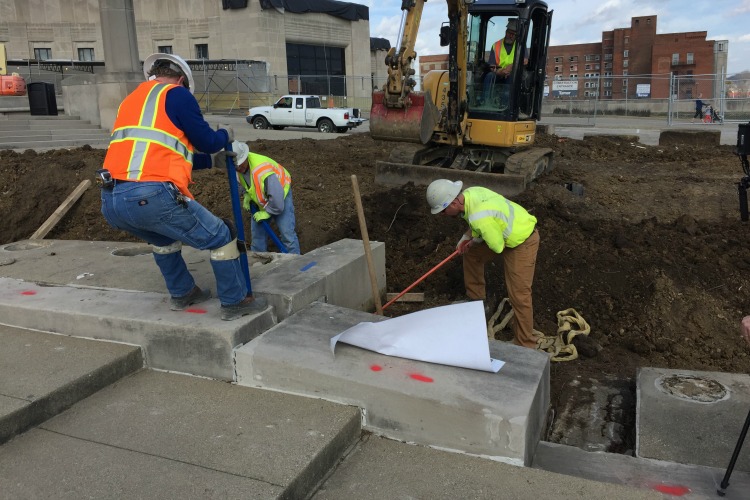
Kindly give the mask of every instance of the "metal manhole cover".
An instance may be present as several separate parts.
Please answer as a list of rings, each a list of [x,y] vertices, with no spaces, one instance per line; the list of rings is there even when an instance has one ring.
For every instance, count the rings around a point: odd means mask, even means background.
[[[672,375],[674,376],[662,377],[656,380],[656,384],[657,388],[664,392],[677,398],[700,403],[712,403],[726,399],[729,395],[728,389],[716,380],[690,375]]]

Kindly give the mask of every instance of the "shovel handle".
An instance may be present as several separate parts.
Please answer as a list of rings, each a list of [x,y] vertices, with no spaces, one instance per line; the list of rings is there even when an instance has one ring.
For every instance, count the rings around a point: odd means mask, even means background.
[[[459,250],[457,248],[455,251],[437,265],[431,269],[394,298],[384,305],[382,307],[383,310],[395,302],[401,297],[411,290],[414,287],[420,283],[435,271],[459,254]]]

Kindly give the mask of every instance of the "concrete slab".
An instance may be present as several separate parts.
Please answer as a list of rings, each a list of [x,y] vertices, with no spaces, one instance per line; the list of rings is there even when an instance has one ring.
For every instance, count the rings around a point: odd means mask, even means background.
[[[716,493],[726,472],[726,465],[724,469],[677,463],[610,453],[588,452],[575,447],[545,442],[540,442],[535,453],[533,467],[539,469],[569,476],[661,492],[668,496],[686,499],[698,499],[717,498]],[[735,470],[730,478],[730,485],[725,491],[727,500],[745,500],[750,489],[750,474]]]
[[[622,500],[651,499],[664,498],[656,492],[600,482],[538,470],[523,468],[420,446],[410,445],[376,437],[372,437],[360,444],[342,463],[312,498],[318,500],[353,498],[361,500],[403,499],[517,499],[532,498],[577,499],[614,498]]]
[[[394,439],[485,456],[519,465],[530,464],[534,449],[541,435],[549,401],[549,358],[540,353],[501,342],[491,342],[490,351],[494,357],[506,361],[506,365],[496,374],[390,357],[343,344],[337,345],[335,358],[330,351],[330,338],[359,322],[384,320],[378,316],[315,302],[236,351],[237,382],[241,385],[277,390],[360,406],[363,410],[363,424],[366,429]]]
[[[256,316],[248,316],[232,322],[224,322],[219,319],[219,302],[215,298],[183,312],[169,311],[169,298],[162,277],[153,261],[150,246],[141,243],[46,240],[25,240],[0,247],[0,286],[0,313],[7,324],[82,337],[120,341],[142,346],[147,366],[229,380],[234,380],[232,349],[247,342],[275,324],[275,309],[282,319],[317,299],[337,302],[347,307],[374,308],[362,241],[343,240],[301,256],[269,253],[250,253],[248,257],[254,294],[267,298],[271,308]],[[215,282],[208,253],[183,246],[183,255],[198,284],[215,292]],[[385,245],[374,241],[372,247],[380,289],[385,290]]]
[[[63,500],[79,500],[83,498],[110,499],[136,498],[223,499],[262,499],[279,498],[285,488],[264,481],[144,453],[79,439],[40,429],[34,429],[0,448],[0,488],[5,498],[28,499],[53,498]]]
[[[693,464],[726,469],[750,409],[750,375],[655,368],[641,368],[637,378],[636,455],[684,464]],[[734,470],[750,472],[750,443],[746,443]]]
[[[660,133],[659,138],[659,146],[678,146],[682,145],[715,147],[720,145],[721,141],[721,130],[704,130],[682,129],[675,129],[673,130],[665,130]]]
[[[0,325],[0,429],[0,443],[53,416],[104,387],[142,367],[143,363],[140,347],[79,339]]]
[[[252,489],[244,492],[244,497],[283,498],[304,498],[360,436],[360,413],[357,408],[301,397],[257,390],[200,378],[144,370],[102,390],[40,426],[41,432],[14,440],[12,448],[0,447],[0,478],[13,478],[11,486],[30,483],[49,474],[67,484],[80,479],[74,474],[89,464],[88,459],[66,461],[83,442],[97,445],[92,449],[104,460],[112,459],[125,473],[116,474],[117,481],[127,481],[127,488],[141,493],[132,497],[160,497],[144,489],[137,490],[142,468],[140,459],[147,459],[168,484],[170,471],[185,474],[184,465],[204,473],[215,472],[253,481],[243,484]],[[97,491],[103,476],[84,473],[85,484],[76,487],[78,491]],[[53,446],[49,433],[67,438],[60,449]],[[195,498],[210,496],[199,490],[187,496]],[[34,462],[45,451],[53,458]],[[56,496],[53,489],[44,497]],[[170,493],[168,498],[183,498]],[[145,478],[155,480],[151,473]]]

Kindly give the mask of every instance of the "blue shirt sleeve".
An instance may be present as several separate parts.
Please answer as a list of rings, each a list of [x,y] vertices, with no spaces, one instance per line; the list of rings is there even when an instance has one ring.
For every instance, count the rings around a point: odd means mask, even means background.
[[[175,87],[168,91],[165,104],[167,115],[178,128],[185,132],[188,139],[198,151],[205,153],[214,153],[224,148],[228,141],[228,133],[224,130],[214,131],[205,120],[194,96],[185,87]],[[207,160],[194,157],[194,169],[210,168],[211,162],[209,156]]]

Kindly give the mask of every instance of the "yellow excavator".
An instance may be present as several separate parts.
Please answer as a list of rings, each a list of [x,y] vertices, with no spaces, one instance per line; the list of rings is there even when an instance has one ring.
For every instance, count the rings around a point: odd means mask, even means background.
[[[397,46],[390,48],[385,60],[388,70],[388,79],[382,89],[373,92],[370,120],[370,133],[374,139],[413,143],[395,146],[388,162],[376,162],[376,182],[387,184],[404,184],[408,182],[425,185],[438,178],[461,180],[467,185],[482,185],[507,196],[521,193],[531,181],[552,168],[552,149],[533,146],[545,88],[545,69],[552,14],[546,3],[539,0],[447,0],[448,20],[440,28],[440,45],[448,48],[448,70],[432,70],[424,76],[421,91],[416,91],[415,70],[411,67],[417,56],[414,49],[425,0],[402,0],[402,19]]]

